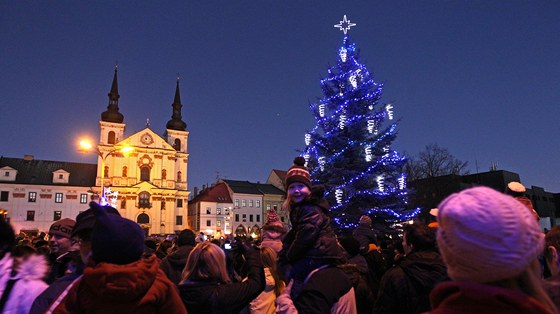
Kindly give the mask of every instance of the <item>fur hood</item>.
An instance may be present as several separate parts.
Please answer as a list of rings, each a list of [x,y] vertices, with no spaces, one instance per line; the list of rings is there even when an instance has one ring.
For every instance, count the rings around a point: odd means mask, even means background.
[[[17,278],[27,280],[40,280],[44,279],[48,271],[48,266],[45,257],[42,255],[33,254],[28,257],[22,260],[17,267],[17,275],[14,277]]]

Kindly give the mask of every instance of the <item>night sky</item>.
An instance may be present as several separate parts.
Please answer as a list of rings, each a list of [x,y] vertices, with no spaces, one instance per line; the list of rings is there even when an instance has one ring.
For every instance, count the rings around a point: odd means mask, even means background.
[[[494,161],[500,169],[519,173],[523,184],[540,186],[551,192],[560,192],[560,148],[558,144],[560,107],[560,1],[345,1],[293,0],[271,1],[0,1],[0,155],[16,158],[30,153],[37,159],[96,163],[95,155],[80,155],[75,148],[80,135],[98,140],[100,115],[107,107],[114,65],[118,61],[120,106],[128,136],[144,128],[148,118],[152,130],[162,135],[171,116],[176,77],[179,72],[184,121],[189,132],[189,189],[214,182],[217,177],[238,180],[265,181],[271,169],[287,169],[304,144],[304,133],[315,125],[308,104],[322,97],[319,80],[327,75],[327,66],[335,64],[344,33],[333,27],[345,14],[356,25],[348,32],[361,51],[361,58],[377,81],[385,84],[382,103],[394,103],[396,115],[400,120],[398,137],[392,148],[414,156],[429,143],[437,143],[461,160],[468,161],[470,173],[487,171]]]

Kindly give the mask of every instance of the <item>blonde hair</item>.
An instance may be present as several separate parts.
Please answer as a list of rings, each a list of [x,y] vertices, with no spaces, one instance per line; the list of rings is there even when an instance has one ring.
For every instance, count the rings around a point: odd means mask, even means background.
[[[200,243],[195,246],[189,255],[184,269],[182,275],[181,284],[188,280],[197,281],[211,281],[215,280],[220,282],[229,283],[231,282],[226,267],[225,253],[220,247],[210,242],[205,241]]]
[[[535,298],[551,313],[559,313],[555,305],[546,292],[543,287],[542,282],[538,274],[540,271],[540,265],[537,259],[534,259],[532,263],[521,273],[514,277],[490,283],[488,284],[511,289],[519,290]]]
[[[262,247],[260,251],[261,258],[264,268],[268,268],[275,282],[274,287],[274,291],[277,298],[281,294],[286,284],[281,280],[276,267],[277,261],[277,254],[272,248],[268,247]]]

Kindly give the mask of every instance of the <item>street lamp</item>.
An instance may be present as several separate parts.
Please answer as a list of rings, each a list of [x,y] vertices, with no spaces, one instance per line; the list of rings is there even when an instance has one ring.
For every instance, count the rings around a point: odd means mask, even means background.
[[[110,150],[105,152],[100,150],[99,147],[94,148],[94,145],[88,140],[81,140],[79,143],[79,150],[84,153],[95,152],[97,153],[101,160],[101,196],[99,199],[99,203],[103,205],[107,204],[107,201],[105,193],[105,185],[104,181],[105,177],[105,162],[108,156],[115,152],[119,152],[126,156],[135,150],[133,147],[125,145],[126,146],[117,146]]]

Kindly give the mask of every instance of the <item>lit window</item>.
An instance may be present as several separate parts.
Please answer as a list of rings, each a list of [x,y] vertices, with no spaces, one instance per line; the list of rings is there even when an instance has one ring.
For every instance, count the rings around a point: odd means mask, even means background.
[[[249,200],[249,207],[253,207],[253,200]]]
[[[260,200],[256,200],[256,202],[255,207],[260,208],[261,204]]]
[[[63,194],[61,193],[55,193],[55,203],[62,203],[63,199]]]
[[[80,194],[80,203],[82,204],[86,204],[87,202],[87,194]]]
[[[217,220],[216,222],[216,226],[219,227],[221,227],[221,222],[222,224],[221,220]]]
[[[221,215],[221,208],[217,208],[216,210],[216,214],[219,215]]]
[[[235,199],[235,207],[239,207],[239,199]]]
[[[240,206],[245,207],[247,206],[246,200],[244,198],[242,201],[242,205]]]
[[[28,197],[28,202],[36,202],[37,194],[36,192],[29,192]]]
[[[211,209],[212,208],[208,207],[206,209],[206,214],[211,214]]]
[[[61,219],[61,211],[54,211],[53,220],[53,221],[57,221]]]

